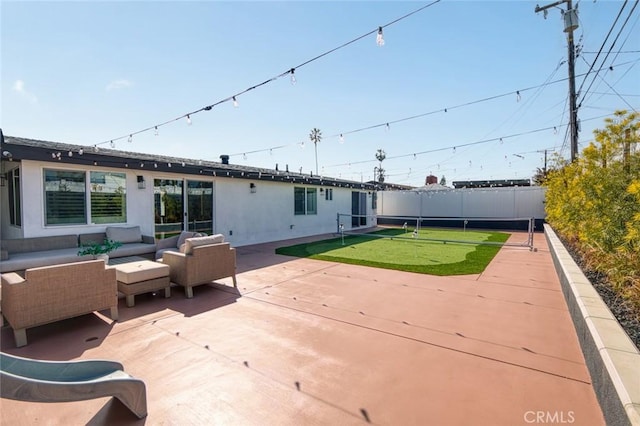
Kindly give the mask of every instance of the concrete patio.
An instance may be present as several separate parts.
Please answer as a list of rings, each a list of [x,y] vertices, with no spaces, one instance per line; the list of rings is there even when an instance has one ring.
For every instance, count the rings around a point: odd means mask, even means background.
[[[178,287],[167,300],[161,294],[136,296],[136,306],[127,309],[124,298],[120,300],[120,322],[112,323],[105,315],[88,315],[28,330],[29,345],[16,350],[11,329],[2,327],[0,347],[6,353],[32,358],[62,360],[100,358],[121,361],[128,373],[146,382],[149,416],[139,421],[117,401],[106,398],[71,403],[37,404],[0,399],[1,423],[8,425],[144,424],[155,425],[226,424],[231,425],[331,425],[339,424],[430,425],[500,425],[570,423],[585,425],[605,424],[543,234],[535,234],[535,251],[511,247],[502,249],[482,275],[439,277],[274,255],[274,248],[291,242],[237,248],[238,290],[230,286],[230,279],[194,289],[194,299],[187,299]],[[511,237],[520,242],[527,237],[520,234]]]

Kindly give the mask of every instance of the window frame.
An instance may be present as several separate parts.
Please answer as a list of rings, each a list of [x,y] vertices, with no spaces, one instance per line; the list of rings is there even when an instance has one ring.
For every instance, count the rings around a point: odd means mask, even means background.
[[[294,187],[294,216],[318,215],[318,192],[317,188],[303,187]]]
[[[10,221],[10,225],[18,227],[22,227],[21,220],[21,213],[22,207],[20,181],[20,168],[18,167],[7,172],[8,196],[9,211]]]
[[[127,223],[127,212],[128,208],[127,199],[127,186],[128,176],[126,172],[113,171],[68,169],[51,167],[42,167],[42,173],[43,221],[44,227],[61,226],[75,226],[99,224],[103,225],[108,224],[122,224]],[[95,191],[92,185],[97,184],[93,179],[98,176],[103,173],[105,178],[110,175],[115,175],[123,178],[122,185],[117,188],[121,189],[122,211],[121,220],[100,220],[96,221],[95,213],[94,204],[97,201],[93,195]],[[77,208],[76,220],[66,221],[57,212],[61,211],[61,206],[53,206],[49,200],[50,195],[48,193],[47,186],[56,185],[67,185],[67,180],[71,182],[71,187],[76,187],[74,191],[64,191],[67,192],[75,192],[80,193],[78,186],[82,185],[83,189],[82,194],[82,205]],[[65,176],[74,177],[70,180],[65,178]],[[82,217],[79,212],[81,207],[83,212]],[[77,202],[81,199],[78,195]],[[64,203],[64,199],[60,202]]]

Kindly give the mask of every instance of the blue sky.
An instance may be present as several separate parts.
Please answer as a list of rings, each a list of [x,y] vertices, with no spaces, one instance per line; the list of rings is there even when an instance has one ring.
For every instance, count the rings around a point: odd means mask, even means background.
[[[566,138],[568,82],[545,83],[567,78],[567,49],[560,8],[550,9],[547,19],[535,12],[535,1],[442,1],[384,28],[385,46],[377,46],[375,33],[296,69],[294,86],[287,75],[237,97],[238,108],[230,101],[191,116],[191,126],[184,118],[139,135],[114,141],[116,149],[218,161],[221,154],[231,155],[231,163],[263,167],[315,172],[315,153],[308,136],[313,127],[321,129],[324,139],[317,145],[319,174],[365,182],[373,178],[376,149],[384,149],[388,157],[383,164],[389,182],[421,186],[429,173],[448,180],[529,178],[543,164],[544,150],[570,156]],[[1,126],[7,135],[109,148],[108,141],[163,123],[237,94],[426,5],[431,2],[317,2],[303,1],[271,2],[163,1],[57,2],[3,1],[1,6],[2,66]],[[603,116],[621,108],[640,107],[640,6],[629,18],[604,66],[611,69],[591,75],[584,81],[580,146],[588,145],[594,128],[603,127]],[[623,1],[579,1],[580,28],[574,34],[584,53],[576,61],[576,83],[579,87],[622,6]],[[598,69],[634,3],[629,1],[595,65]],[[473,102],[505,93],[491,101]],[[377,125],[374,129],[350,132]]]

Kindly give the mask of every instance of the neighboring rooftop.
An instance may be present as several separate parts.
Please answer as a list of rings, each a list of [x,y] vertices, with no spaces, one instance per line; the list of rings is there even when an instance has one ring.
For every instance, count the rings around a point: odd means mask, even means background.
[[[507,179],[505,180],[484,180],[462,181],[455,181],[452,183],[455,188],[478,188],[501,187],[528,186],[531,186],[531,179]]]

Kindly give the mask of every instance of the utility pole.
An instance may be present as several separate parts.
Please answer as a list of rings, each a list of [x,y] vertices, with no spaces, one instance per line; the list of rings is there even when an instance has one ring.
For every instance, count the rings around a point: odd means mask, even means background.
[[[575,50],[573,33],[578,27],[577,13],[572,6],[572,0],[560,0],[548,5],[541,7],[537,5],[535,9],[536,13],[542,11],[546,20],[547,13],[547,9],[558,6],[563,3],[567,3],[567,9],[563,12],[565,27],[563,31],[567,33],[568,49],[568,63],[569,85],[569,107],[570,111],[569,115],[571,158],[572,163],[577,159],[578,147],[578,125],[576,99],[575,76]]]

